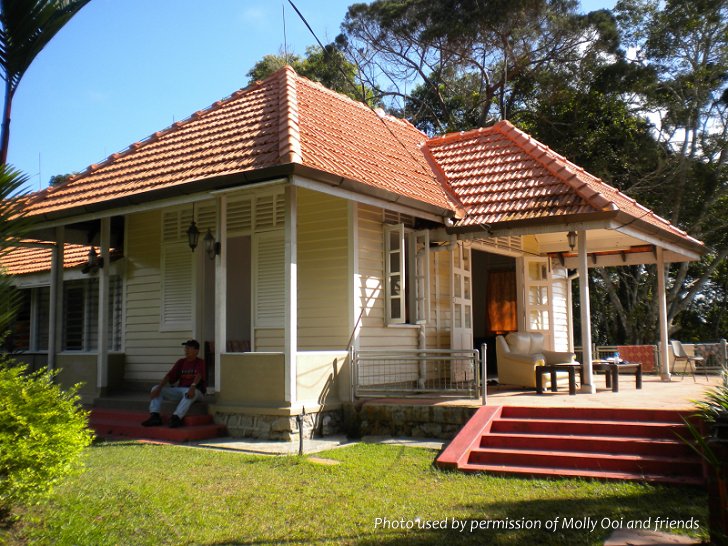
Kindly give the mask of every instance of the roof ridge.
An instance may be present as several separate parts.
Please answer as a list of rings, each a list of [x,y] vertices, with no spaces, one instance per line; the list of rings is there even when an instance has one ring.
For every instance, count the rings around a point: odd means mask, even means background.
[[[428,139],[428,145],[432,144],[432,145],[437,146],[468,139],[475,135],[493,133],[497,124],[489,127],[480,127],[472,130],[447,133],[438,137],[433,137]]]
[[[453,205],[455,209],[456,218],[461,219],[468,215],[468,209],[458,196],[444,170],[434,156],[432,152],[427,145],[427,141],[420,145],[420,149],[429,166],[434,173],[436,178],[441,185],[447,197]]]
[[[401,125],[409,129],[413,129],[423,136],[426,141],[429,138],[426,133],[416,127],[406,119],[400,118],[388,113],[381,108],[373,108],[367,104],[359,100],[354,99],[340,92],[331,89],[319,82],[310,79],[297,73],[291,68],[298,82],[304,84],[308,85],[335,97],[340,100],[347,102],[356,107],[377,115],[380,119]]]
[[[609,199],[592,188],[586,183],[579,179],[579,173],[591,176],[597,183],[606,185],[617,191],[597,177],[588,173],[583,169],[577,166],[547,146],[522,131],[506,120],[501,120],[493,126],[493,129],[520,146],[522,150],[545,168],[553,175],[573,189],[580,197],[597,210],[618,210],[617,206]]]
[[[298,75],[290,65],[286,65],[277,71],[273,76],[283,81],[279,82],[282,87],[279,94],[279,106],[278,110],[279,120],[279,157],[283,163],[303,163],[300,135],[300,123],[298,105],[297,83]]]

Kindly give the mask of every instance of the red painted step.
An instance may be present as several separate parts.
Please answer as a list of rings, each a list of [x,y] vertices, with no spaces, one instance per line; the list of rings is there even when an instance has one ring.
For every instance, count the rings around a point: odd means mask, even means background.
[[[677,439],[676,435],[684,430],[685,426],[677,423],[637,422],[602,421],[578,420],[574,419],[502,418],[493,423],[491,431],[503,433],[538,434],[565,435],[591,435],[648,438]]]
[[[687,415],[676,411],[598,408],[539,408],[496,406],[481,408],[437,459],[437,464],[444,468],[455,468],[465,471],[482,471],[494,473],[539,476],[578,476],[605,479],[620,479],[677,483],[702,483],[702,464],[696,454],[677,436],[689,437],[683,418]]]
[[[163,417],[164,425],[157,427],[144,427],[140,424],[149,417],[149,413],[103,408],[95,408],[91,410],[90,425],[99,437],[125,437],[139,439],[149,439],[173,442],[181,442],[196,441],[226,436],[226,427],[214,423],[212,416],[206,414],[202,415],[187,415],[183,421],[184,426],[172,429],[167,426],[169,418]]]

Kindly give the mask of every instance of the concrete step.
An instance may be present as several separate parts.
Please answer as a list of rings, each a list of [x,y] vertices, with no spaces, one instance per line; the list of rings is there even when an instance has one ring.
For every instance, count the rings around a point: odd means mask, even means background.
[[[524,434],[489,433],[481,437],[480,448],[494,448],[537,449],[549,451],[575,451],[596,453],[633,454],[681,457],[690,457],[694,455],[694,451],[687,445],[677,440],[656,438],[585,436],[575,436]]]
[[[541,407],[537,408],[527,407],[503,406],[501,416],[505,418],[530,418],[567,420],[572,419],[598,421],[618,421],[651,422],[684,424],[683,418],[688,418],[691,413],[682,411],[674,410],[628,408],[581,408],[559,407]]]
[[[544,419],[533,417],[535,418],[501,418],[494,422],[491,428],[491,432],[506,433],[562,435],[605,436],[647,438],[678,439],[678,434],[685,436],[688,428],[683,424],[671,422],[663,423],[659,422],[623,421],[614,420],[604,421],[569,419]]]
[[[536,476],[585,477],[604,479],[620,479],[685,484],[703,484],[702,460],[677,436],[689,437],[681,412],[654,410],[595,408],[527,408],[504,406],[480,408],[437,459],[438,466],[466,471]]]
[[[128,438],[157,440],[171,442],[183,442],[203,440],[227,436],[225,427],[214,423],[212,416],[206,414],[186,415],[183,421],[183,426],[174,429],[168,427],[170,413],[163,415],[163,425],[158,427],[145,427],[140,424],[149,417],[149,413],[129,410],[118,410],[107,408],[94,408],[91,412],[89,423],[99,437],[110,438],[116,438],[123,437]]]
[[[148,412],[150,399],[148,393],[133,391],[119,393],[98,398],[93,401],[92,407],[116,410],[123,410],[141,412]],[[188,415],[204,415],[208,413],[208,405],[214,401],[213,395],[207,395],[203,400],[192,405],[188,411]],[[165,400],[162,403],[162,414],[171,414],[179,403]]]
[[[672,476],[700,475],[702,468],[700,461],[692,457],[666,457],[635,454],[592,453],[580,451],[550,451],[531,449],[479,448],[471,451],[468,460],[469,464],[520,466],[524,467],[580,469],[590,471],[602,471]]]
[[[532,478],[587,478],[603,480],[619,480],[669,484],[674,485],[686,485],[699,486],[704,485],[703,477],[689,476],[671,476],[660,474],[647,474],[636,472],[603,471],[554,467],[550,468],[508,465],[493,465],[471,464],[465,463],[458,468],[462,472],[483,472],[496,475],[513,475]]]

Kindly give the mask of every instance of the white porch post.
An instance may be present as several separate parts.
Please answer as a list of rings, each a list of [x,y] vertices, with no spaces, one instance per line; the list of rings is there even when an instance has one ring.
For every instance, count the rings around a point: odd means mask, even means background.
[[[50,278],[48,347],[48,370],[56,369],[57,365],[57,355],[61,348],[62,336],[63,294],[63,282],[65,231],[65,227],[61,226],[56,228],[56,240],[52,250],[51,259],[51,273]]]
[[[102,392],[108,387],[108,361],[109,291],[109,276],[110,262],[109,257],[110,235],[110,217],[101,218],[100,227],[100,258],[102,266],[99,271],[98,280],[98,324],[97,347],[97,389]]]
[[[226,348],[227,340],[227,259],[228,254],[227,239],[227,196],[223,195],[218,198],[218,240],[220,244],[220,254],[216,257],[215,270],[215,352],[214,356],[215,362],[215,389],[218,393],[222,389],[221,380],[221,355]]]
[[[581,387],[581,391],[587,393],[596,393],[593,381],[592,356],[592,342],[590,312],[590,301],[588,277],[587,248],[587,238],[585,229],[578,232],[578,264],[580,295],[581,323],[583,358],[582,366],[583,368],[583,383]]]
[[[667,382],[671,381],[671,377],[669,367],[669,358],[668,347],[669,339],[666,296],[665,269],[664,255],[662,247],[657,247],[656,252],[657,262],[656,266],[657,270],[657,287],[659,314],[660,346],[659,348],[660,354],[660,360],[662,364],[661,371],[661,377],[662,381]]]
[[[284,348],[285,358],[285,400],[293,406],[297,401],[297,205],[296,201],[297,197],[296,187],[289,184],[286,188],[285,252],[285,312],[284,316],[285,334]]]

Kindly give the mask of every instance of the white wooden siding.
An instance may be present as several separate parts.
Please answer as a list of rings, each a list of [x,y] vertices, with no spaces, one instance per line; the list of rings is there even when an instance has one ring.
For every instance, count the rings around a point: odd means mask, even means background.
[[[166,373],[173,362],[182,356],[180,343],[191,336],[191,330],[185,329],[177,331],[160,331],[161,295],[161,212],[154,211],[128,215],[126,225],[126,276],[125,351],[126,355],[125,376],[127,380],[148,382],[157,381]]]
[[[552,308],[553,336],[554,350],[559,351],[568,351],[569,343],[569,315],[567,307],[568,303],[567,291],[568,273],[566,269],[562,267],[554,267],[552,271]]]
[[[386,327],[385,322],[385,299],[384,280],[385,276],[384,265],[383,213],[381,209],[361,204],[358,208],[358,244],[359,284],[356,297],[360,298],[360,305],[363,310],[359,338],[359,349],[390,348],[412,349],[417,348],[419,328],[405,325]]]
[[[298,257],[298,350],[344,350],[351,334],[349,328],[351,305],[349,301],[348,256],[348,202],[343,199],[304,189],[298,189]]]

